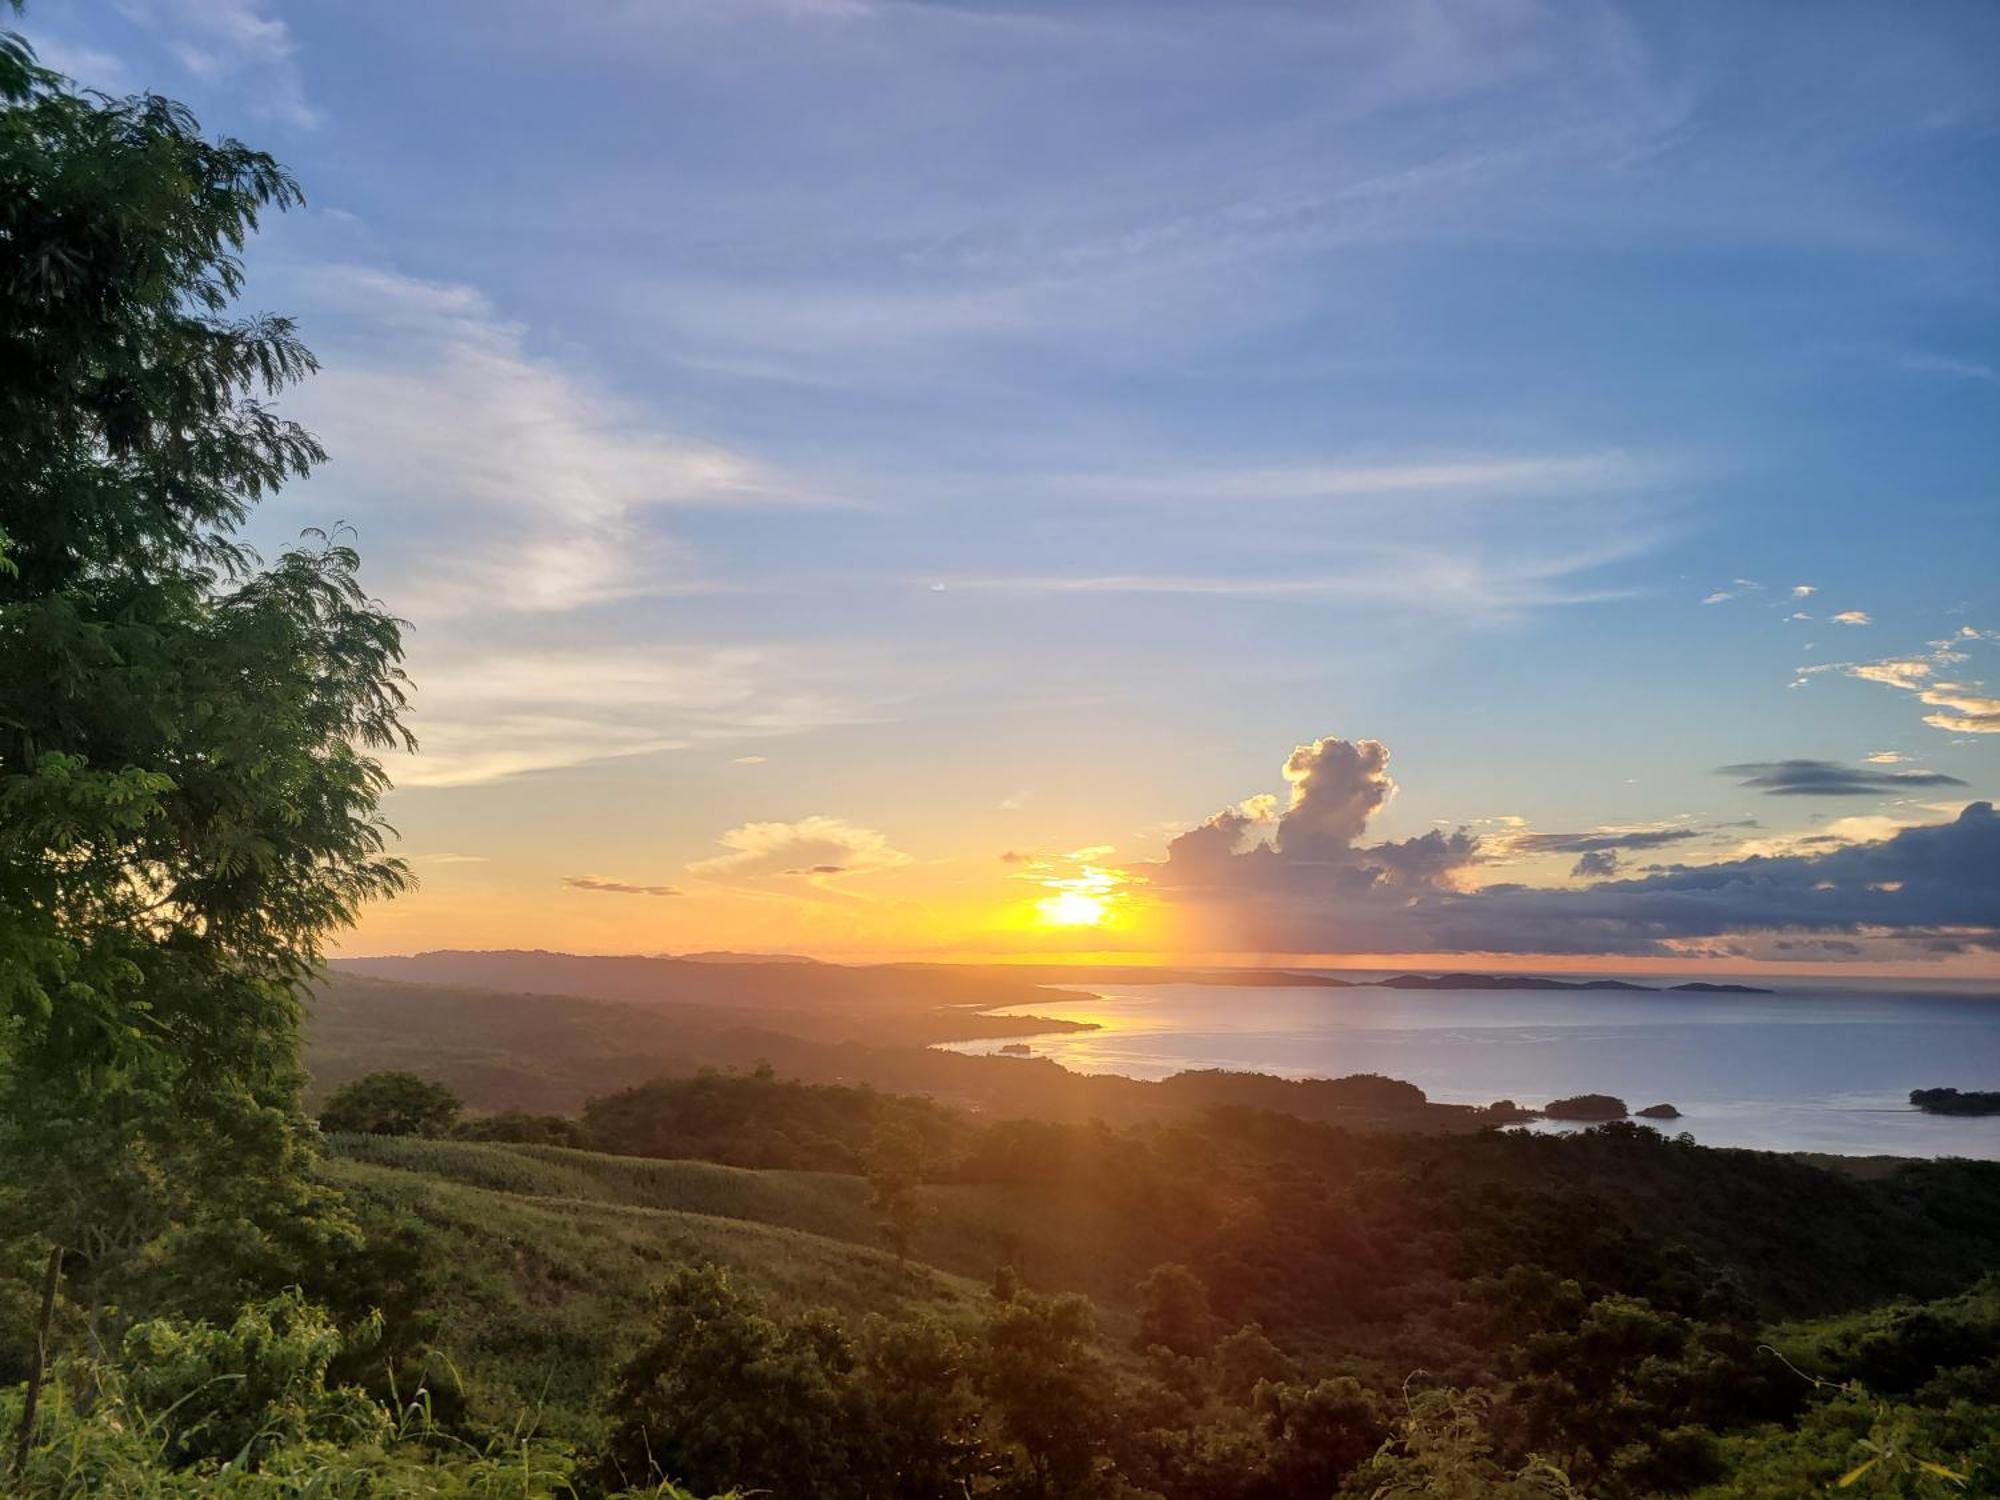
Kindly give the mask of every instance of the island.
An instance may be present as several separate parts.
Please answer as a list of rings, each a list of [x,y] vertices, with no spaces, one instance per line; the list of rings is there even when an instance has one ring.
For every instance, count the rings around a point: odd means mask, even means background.
[[[1586,990],[1647,991],[1650,987],[1616,979],[1561,980],[1532,975],[1450,973],[1436,976],[1407,974],[1379,982],[1382,987],[1397,989],[1440,990]]]
[[[1681,1117],[1681,1112],[1670,1103],[1660,1103],[1637,1110],[1636,1117],[1650,1119],[1676,1119]]]
[[[1032,1048],[1026,1043],[1015,1042],[1002,1045],[996,1049],[997,1054],[1002,1056],[1025,1057],[1032,1055]]]
[[[1976,1116],[2000,1114],[2000,1091],[1961,1091],[1955,1088],[1944,1087],[1913,1090],[1908,1096],[1911,1104],[1925,1113],[1959,1116]]]
[[[1691,982],[1670,986],[1663,992],[1660,987],[1610,978],[1567,980],[1531,975],[1461,973],[1438,975],[1406,974],[1378,982],[1380,987],[1404,990],[1479,991],[1525,990],[1634,992],[1639,993],[1769,994],[1770,990],[1745,985]]]
[[[1552,1101],[1543,1112],[1549,1118],[1559,1120],[1582,1121],[1601,1121],[1627,1118],[1629,1111],[1624,1101],[1614,1096],[1599,1094],[1584,1094]]]

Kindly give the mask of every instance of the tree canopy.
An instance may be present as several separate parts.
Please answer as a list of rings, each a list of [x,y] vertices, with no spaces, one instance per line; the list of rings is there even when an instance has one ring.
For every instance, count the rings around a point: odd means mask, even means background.
[[[187,1231],[246,1252],[300,1217],[299,986],[320,959],[322,940],[369,899],[402,890],[409,876],[385,851],[380,751],[408,744],[399,624],[364,594],[347,538],[314,533],[266,565],[236,535],[255,503],[324,458],[318,442],[269,403],[315,365],[288,318],[239,312],[243,246],[265,213],[299,205],[301,189],[273,158],[233,140],[208,140],[184,107],[148,94],[122,100],[78,93],[14,41],[0,60],[0,1188],[9,1215],[70,1252],[70,1273],[92,1283],[136,1266],[140,1249]]]

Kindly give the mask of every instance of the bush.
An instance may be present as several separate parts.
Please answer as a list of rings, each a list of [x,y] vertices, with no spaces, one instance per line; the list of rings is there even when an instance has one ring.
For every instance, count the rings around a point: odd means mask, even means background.
[[[386,1071],[369,1074],[335,1091],[318,1117],[323,1131],[391,1135],[443,1136],[450,1131],[462,1107],[458,1096],[447,1086],[405,1071]]]

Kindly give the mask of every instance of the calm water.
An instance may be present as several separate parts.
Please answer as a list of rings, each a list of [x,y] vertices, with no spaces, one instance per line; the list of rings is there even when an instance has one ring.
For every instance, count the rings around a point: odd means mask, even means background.
[[[1035,1052],[1074,1070],[1156,1079],[1186,1068],[1223,1067],[1297,1077],[1376,1072],[1415,1083],[1436,1100],[1478,1104],[1509,1097],[1531,1107],[1581,1091],[1614,1093],[1635,1109],[1658,1102],[1674,1103],[1685,1117],[1666,1125],[1709,1144],[1845,1153],[2000,1158],[2000,1119],[1927,1116],[1908,1107],[1907,1093],[1918,1087],[2000,1088],[2000,995],[1943,985],[1896,995],[1801,985],[1770,996],[1279,988],[1158,985],[1126,987],[1068,1004],[1034,1004],[1019,1011],[1100,1022],[1100,1031],[1027,1038]],[[991,1052],[1003,1041],[957,1043],[956,1051]]]

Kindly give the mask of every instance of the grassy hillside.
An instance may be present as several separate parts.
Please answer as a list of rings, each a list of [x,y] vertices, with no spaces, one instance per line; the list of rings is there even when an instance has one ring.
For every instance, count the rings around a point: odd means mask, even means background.
[[[651,1289],[675,1266],[713,1262],[784,1308],[828,1306],[858,1321],[869,1312],[895,1317],[922,1310],[969,1325],[985,1300],[983,1283],[921,1266],[903,1268],[873,1244],[859,1180],[802,1173],[753,1173],[689,1163],[626,1161],[552,1149],[357,1137],[335,1139],[328,1171],[380,1237],[393,1224],[420,1241],[419,1256],[449,1268],[424,1294],[437,1316],[436,1343],[453,1364],[474,1417],[503,1427],[522,1411],[537,1413],[540,1430],[577,1441],[595,1438],[609,1373],[631,1353],[648,1321]]]
[[[375,1169],[394,1169],[433,1182],[554,1203],[538,1205],[553,1214],[575,1209],[635,1209],[740,1221],[811,1235],[878,1255],[884,1242],[862,1177],[837,1173],[742,1169],[702,1162],[615,1156],[567,1148],[357,1135],[330,1138],[337,1171],[381,1198],[385,1186],[421,1192],[407,1183],[393,1184]],[[925,1212],[911,1249],[914,1260],[970,1282],[984,1282],[1001,1263],[1012,1264],[1032,1287],[1086,1291],[1113,1315],[1130,1303],[1135,1282],[1164,1254],[1162,1231],[1132,1222],[1120,1206],[1071,1182],[929,1184],[918,1190]],[[820,1301],[845,1304],[856,1298],[830,1293]],[[758,1284],[782,1293],[777,1281],[763,1277]]]

